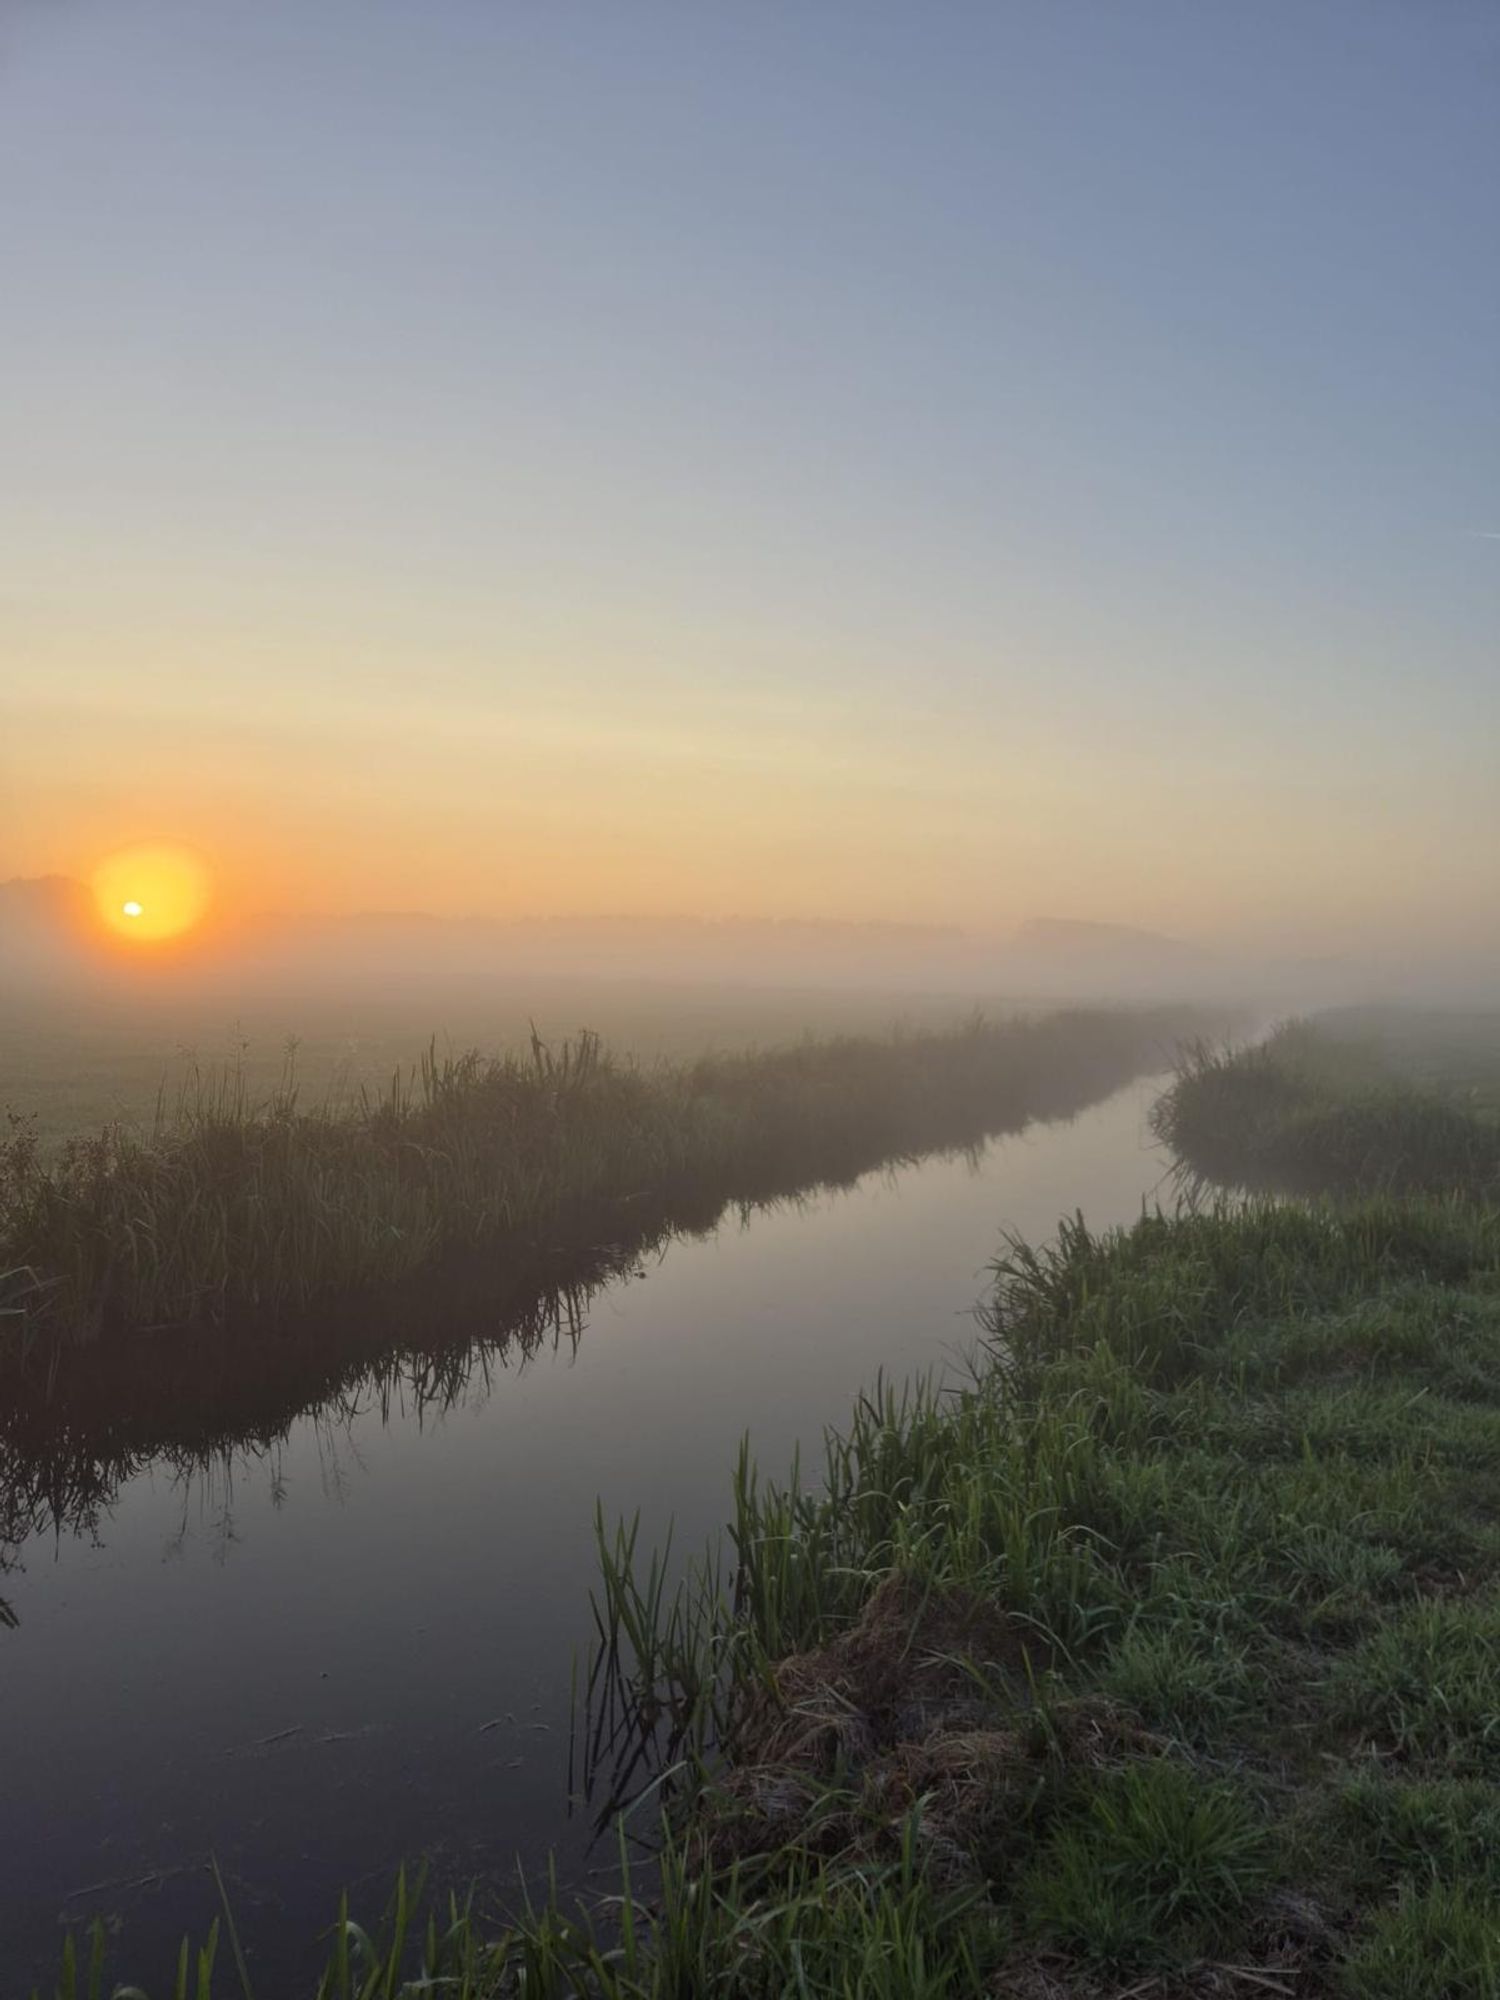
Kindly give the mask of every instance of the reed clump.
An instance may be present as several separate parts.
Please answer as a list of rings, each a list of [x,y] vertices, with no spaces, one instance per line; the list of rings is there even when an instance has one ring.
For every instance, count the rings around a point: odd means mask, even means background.
[[[1247,1048],[1224,1049],[1197,1042],[1183,1054],[1175,1084],[1157,1106],[1156,1130],[1192,1174],[1217,1184],[1304,1194],[1436,1194],[1460,1192],[1491,1199],[1500,1188],[1500,1121],[1474,1101],[1405,1081],[1357,1045],[1322,1034],[1315,1021],[1285,1023],[1263,1042]]]
[[[728,1561],[643,1618],[628,1548],[606,1548],[607,1602],[635,1609],[604,1621],[641,1728],[668,1769],[686,1756],[693,1772],[678,1819],[704,1871],[813,1856],[829,1871],[887,1868],[913,1842],[930,1894],[972,1898],[958,1929],[982,1979],[976,1990],[1042,1994],[1286,1992],[1427,2000],[1496,1987],[1452,1982],[1474,1935],[1500,1922],[1496,1853],[1464,1826],[1500,1771],[1500,1211],[1466,1199],[1383,1199],[1340,1208],[1269,1205],[1154,1217],[1103,1238],[1072,1222],[1048,1251],[1013,1244],[997,1269],[987,1348],[961,1391],[880,1386],[828,1442],[819,1478],[766,1487],[741,1460]],[[930,1932],[933,1954],[956,1952],[955,1935]]]
[[[15,1125],[0,1151],[0,1328],[13,1352],[146,1327],[262,1320],[319,1302],[393,1286],[434,1267],[445,1253],[488,1247],[516,1262],[580,1254],[672,1224],[709,1220],[726,1201],[763,1199],[939,1147],[968,1147],[1038,1116],[1066,1115],[1145,1069],[1161,1065],[1194,1022],[1185,1013],[1094,1010],[874,1040],[850,1038],[648,1071],[613,1059],[588,1032],[554,1050],[535,1036],[524,1056],[426,1055],[414,1073],[397,1072],[386,1092],[344,1105],[303,1106],[293,1076],[269,1100],[252,1102],[241,1071],[195,1072],[145,1136],[114,1127],[44,1159],[28,1126]]]

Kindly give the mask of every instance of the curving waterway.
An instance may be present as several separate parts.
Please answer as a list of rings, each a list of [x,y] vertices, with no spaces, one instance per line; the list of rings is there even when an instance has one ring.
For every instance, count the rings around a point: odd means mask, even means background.
[[[284,1429],[251,1417],[201,1449],[121,1443],[103,1422],[97,1446],[54,1435],[45,1451],[0,1445],[0,1926],[0,1995],[53,1975],[63,1928],[101,1914],[124,1927],[119,1967],[156,1991],[186,1926],[201,1934],[217,1907],[208,1858],[217,1857],[261,1992],[297,1976],[348,1886],[354,1908],[377,1914],[398,1861],[428,1853],[447,1876],[509,1879],[557,1850],[562,1878],[580,1883],[611,1849],[590,1849],[590,1812],[570,1798],[571,1670],[588,1651],[596,1501],[609,1517],[641,1511],[643,1543],[675,1524],[676,1546],[699,1547],[726,1517],[735,1447],[746,1431],[763,1471],[777,1477],[881,1370],[898,1376],[950,1363],[975,1337],[971,1313],[1006,1228],[1042,1240],[1074,1209],[1097,1228],[1130,1220],[1161,1191],[1166,1165],[1146,1122],[1162,1080],[1140,1080],[1076,1117],[994,1141],[978,1159],[941,1157],[864,1177],[853,1188],[723,1221],[527,1323],[523,1340],[492,1336],[445,1355],[441,1370],[385,1365],[354,1376]]]

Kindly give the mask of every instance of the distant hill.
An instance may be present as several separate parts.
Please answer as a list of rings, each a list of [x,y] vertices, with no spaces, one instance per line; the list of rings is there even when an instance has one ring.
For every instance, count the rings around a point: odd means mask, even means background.
[[[412,987],[556,974],[644,980],[692,980],[762,985],[968,982],[977,946],[959,927],[894,923],[611,915],[508,919],[446,917],[422,912],[370,911],[335,915],[263,914],[218,925],[213,935],[185,941],[173,954],[171,978],[229,990],[250,980],[325,990],[354,982]],[[159,956],[100,951],[89,889],[67,877],[0,882],[0,980],[14,986],[50,986],[81,978],[132,983],[161,969]]]
[[[264,918],[247,938],[257,965],[269,973],[285,963],[329,979],[386,962],[415,977],[575,974],[613,978],[723,981],[755,984],[895,982],[933,978],[972,956],[973,944],[958,927],[876,923],[612,915],[514,919],[450,918],[385,911],[326,918]]]
[[[1195,944],[1128,925],[1048,917],[1033,918],[1010,936],[942,924],[610,915],[502,919],[391,911],[312,916],[270,913],[226,923],[183,942],[170,959],[100,950],[88,888],[64,876],[0,882],[0,984],[48,989],[86,981],[91,990],[171,983],[234,996],[253,988],[311,992],[479,989],[505,979],[560,976],[790,988],[804,986],[1053,999],[1198,997],[1235,981],[1230,966]]]
[[[1018,951],[1040,953],[1077,960],[1110,957],[1152,958],[1202,962],[1208,955],[1200,946],[1159,933],[1123,924],[1043,917],[1030,920],[1019,927],[1013,940]]]

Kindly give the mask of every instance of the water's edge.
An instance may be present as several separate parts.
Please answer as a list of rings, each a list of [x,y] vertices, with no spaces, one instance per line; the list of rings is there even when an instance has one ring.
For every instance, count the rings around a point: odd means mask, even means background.
[[[1162,1182],[1164,1162],[1145,1129],[1157,1082],[1142,1079],[1067,1122],[1032,1127],[969,1158],[944,1156],[867,1175],[850,1188],[730,1217],[593,1287],[560,1287],[524,1322],[431,1350],[413,1340],[286,1421],[274,1362],[267,1360],[254,1422],[204,1443],[141,1438],[127,1399],[113,1428],[61,1423],[52,1454],[4,1449],[5,1534],[18,1562],[2,1586],[19,1623],[0,1637],[7,1782],[0,1831],[15,1862],[0,1898],[0,1933],[15,1942],[24,1980],[54,1965],[59,1921],[119,1914],[138,1949],[132,1976],[158,1981],[177,1933],[213,1913],[206,1856],[217,1853],[258,1973],[291,1978],[344,1885],[377,1906],[399,1858],[430,1851],[444,1872],[514,1881],[515,1860],[557,1846],[565,1876],[584,1876],[587,1819],[567,1816],[569,1661],[588,1640],[595,1501],[611,1516],[642,1510],[642,1533],[696,1548],[724,1517],[735,1444],[746,1429],[770,1471],[816,1442],[872,1377],[943,1366],[973,1335],[969,1314],[1006,1227],[1040,1238],[1076,1208],[1098,1227],[1133,1218]]]

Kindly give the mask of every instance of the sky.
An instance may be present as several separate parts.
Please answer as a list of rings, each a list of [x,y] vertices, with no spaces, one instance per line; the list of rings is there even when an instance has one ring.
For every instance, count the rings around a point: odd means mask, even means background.
[[[1250,949],[1457,951],[1493,939],[1500,894],[1500,255],[1500,13],[1490,3],[1133,4],[502,4],[502,0],[0,0],[0,874],[89,873],[112,848],[172,840],[204,856],[223,902],[247,908],[506,914],[625,912],[1014,924],[1040,914],[1124,922]]]

